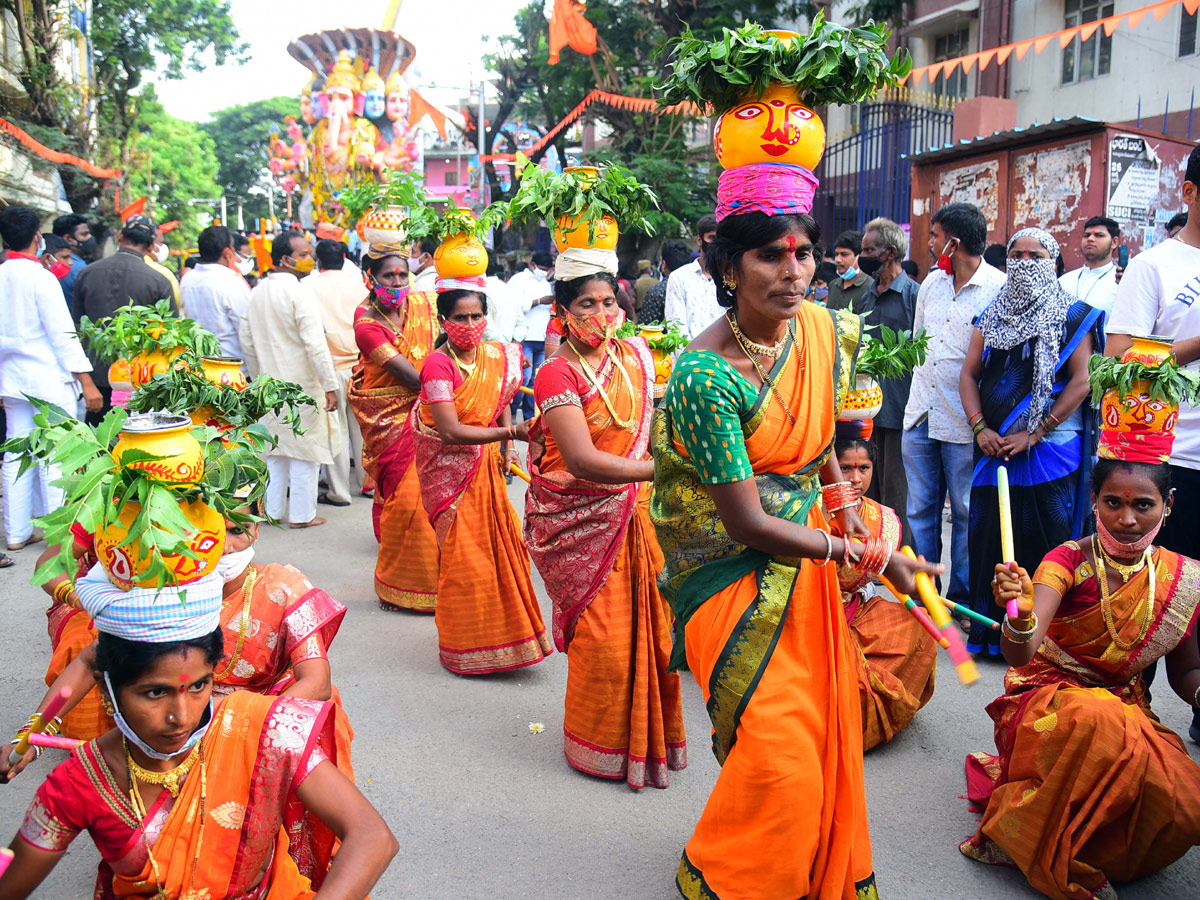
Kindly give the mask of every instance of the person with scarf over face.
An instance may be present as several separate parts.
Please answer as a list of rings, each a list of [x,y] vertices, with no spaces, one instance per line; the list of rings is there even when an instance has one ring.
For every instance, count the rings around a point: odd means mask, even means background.
[[[95,681],[116,727],[77,748],[40,785],[11,848],[15,856],[0,880],[0,899],[15,900],[31,896],[81,831],[88,831],[101,857],[95,893],[97,900],[189,900],[206,897],[234,900],[312,900],[319,895],[364,899],[399,847],[384,822],[351,781],[339,769],[334,704],[314,699],[238,690],[214,701],[214,679],[224,664],[226,651],[222,623],[224,574],[219,570],[181,587],[119,589],[99,563],[76,582],[77,601],[99,631],[95,652]],[[325,867],[305,872],[305,850],[326,848]],[[244,549],[227,554],[249,579],[249,558]],[[298,842],[294,824],[305,820],[313,843]],[[331,866],[328,857],[337,840],[342,842]]]
[[[520,522],[508,498],[504,473],[519,460],[513,442],[528,439],[529,421],[513,424],[509,405],[522,381],[521,352],[516,345],[482,341],[487,309],[484,277],[439,278],[437,282],[439,320],[446,334],[421,368],[421,394],[410,415],[421,498],[437,541],[439,556],[436,619],[441,665],[459,675],[476,675],[533,666],[552,652],[531,579],[530,557],[522,539]]]
[[[625,781],[632,789],[668,786],[668,771],[687,765],[679,675],[669,671],[671,614],[655,583],[664,563],[649,518],[650,483],[654,471],[649,449],[655,365],[644,338],[616,339],[612,336],[625,317],[616,300],[616,252],[589,248],[566,248],[556,259],[555,306],[567,337],[534,377],[535,398],[541,413],[529,429],[531,486],[526,498],[525,538],[554,605],[553,629],[556,648],[569,654],[563,747],[569,765],[591,775]]]
[[[1058,242],[1046,231],[1031,227],[1015,233],[1009,241],[1006,284],[977,320],[960,377],[959,392],[976,440],[968,535],[971,607],[996,621],[1005,613],[992,599],[991,568],[1001,557],[997,469],[1003,464],[1008,470],[1016,562],[1032,567],[1053,548],[1082,533],[1088,508],[1088,478],[1094,442],[1088,406],[1088,358],[1102,348],[1101,313],[1066,293],[1059,285],[1055,266],[1060,253]],[[1000,632],[973,623],[967,645],[970,652],[1000,656]]]
[[[1019,868],[1034,889],[1055,900],[1117,900],[1113,883],[1145,878],[1180,858],[1200,841],[1200,770],[1179,736],[1160,722],[1151,709],[1144,674],[1164,657],[1170,688],[1192,707],[1200,706],[1200,655],[1194,630],[1200,605],[1200,563],[1154,544],[1174,502],[1169,461],[1178,407],[1153,415],[1151,425],[1137,415],[1137,395],[1104,401],[1111,414],[1102,421],[1090,497],[1097,533],[1056,546],[1041,559],[1031,580],[1024,566],[994,564],[992,586],[998,606],[1016,603],[1016,616],[1004,618],[1001,647],[1008,663],[1004,693],[986,708],[993,721],[996,753],[972,753],[965,760],[969,801],[983,814],[976,833],[959,845],[963,854],[984,863]],[[1145,895],[1184,897],[1164,884]]]

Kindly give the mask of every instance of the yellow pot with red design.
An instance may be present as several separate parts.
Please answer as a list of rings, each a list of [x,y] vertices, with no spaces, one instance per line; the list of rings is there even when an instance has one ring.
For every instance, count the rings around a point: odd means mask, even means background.
[[[370,211],[360,222],[361,236],[369,244],[382,244],[403,241],[406,235],[407,214],[404,208],[399,206],[390,206]]]
[[[797,165],[811,171],[816,168],[825,150],[826,133],[824,124],[816,112],[801,102],[799,91],[795,86],[772,82],[760,99],[753,91],[745,95],[740,103],[720,116],[714,130],[714,149],[722,168],[729,169],[759,163],[773,163]],[[779,35],[795,33],[771,32]]]
[[[196,483],[204,473],[204,456],[200,443],[191,433],[193,422],[189,416],[155,412],[142,415],[132,415],[126,421],[111,455],[120,467],[143,470],[156,482],[175,485],[188,485]]]
[[[872,419],[881,411],[883,402],[883,393],[879,384],[867,375],[856,374],[855,388],[847,392],[843,406],[838,418],[843,421],[850,421],[864,419]]]
[[[656,401],[664,396],[673,366],[671,355],[664,351],[658,350],[651,346],[649,349],[655,365],[655,379],[653,387],[653,396]],[[638,335],[650,341],[661,338],[664,333],[664,327],[656,325],[639,326]]]
[[[1131,384],[1129,392],[1122,396],[1115,386],[1110,388],[1103,395],[1100,406],[1101,430],[1097,454],[1100,458],[1158,462],[1165,463],[1169,460],[1179,413],[1178,405],[1152,396],[1152,384],[1145,380],[1137,380]],[[1155,368],[1171,357],[1171,339],[1154,336],[1134,336],[1130,347],[1122,354],[1121,363],[1138,362]]]
[[[110,365],[108,372],[108,381],[112,390],[132,392],[134,388],[132,381],[132,372],[130,360],[118,359]]]
[[[201,362],[201,369],[204,376],[210,383],[220,387],[228,387],[235,391],[243,391],[247,386],[247,380],[241,368],[243,360],[232,357],[217,356],[219,357],[202,357]],[[211,406],[202,406],[193,410],[188,414],[193,424],[215,427],[225,432],[231,427],[230,423],[219,417]]]
[[[553,231],[553,238],[560,253],[569,248],[615,250],[617,246],[619,235],[618,223],[611,215],[605,215],[590,227],[585,214],[574,217],[562,216],[557,219]]]
[[[102,525],[96,530],[95,543],[97,558],[114,584],[126,591],[134,587],[153,588],[157,586],[156,579],[145,577],[151,558],[149,552],[144,552],[136,540],[122,546],[141,510],[141,505],[128,501],[121,508],[116,520]],[[192,527],[186,542],[195,559],[182,554],[163,554],[163,560],[172,574],[174,584],[183,585],[196,581],[214,572],[223,550],[225,535],[225,521],[218,512],[196,499],[190,502],[180,502],[180,509]]]
[[[485,276],[489,259],[487,250],[480,239],[464,232],[446,237],[437,248],[433,257],[436,271],[441,278],[466,278]]]

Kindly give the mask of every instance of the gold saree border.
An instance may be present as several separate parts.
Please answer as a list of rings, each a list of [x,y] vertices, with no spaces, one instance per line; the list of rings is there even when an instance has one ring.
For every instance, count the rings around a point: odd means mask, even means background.
[[[681,895],[688,900],[721,900],[720,896],[707,884],[701,871],[690,860],[685,851],[682,856],[676,879],[677,887]],[[855,900],[880,900],[875,876],[873,872],[865,878],[855,883]],[[796,900],[809,900],[807,895]]]

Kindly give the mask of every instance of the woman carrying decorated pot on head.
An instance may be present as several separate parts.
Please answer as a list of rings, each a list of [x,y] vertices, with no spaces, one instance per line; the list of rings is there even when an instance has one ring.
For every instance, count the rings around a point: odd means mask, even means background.
[[[1103,348],[1102,312],[1066,293],[1058,283],[1055,263],[1060,254],[1058,242],[1045,230],[1027,227],[1009,239],[1006,285],[980,316],[969,345],[959,382],[960,396],[975,434],[977,449],[970,503],[969,542],[971,607],[988,618],[999,619],[1004,612],[993,603],[990,568],[1002,558],[997,470],[1003,464],[1009,480],[1016,561],[1032,565],[1061,542],[1082,535],[1087,512],[1088,478],[1094,440],[1088,405],[1088,359]],[[1000,632],[973,623],[967,647],[972,652],[1000,656]]]
[[[861,329],[858,317],[805,302],[820,230],[808,215],[817,182],[811,171],[821,152],[794,163],[788,152],[804,143],[818,103],[863,100],[904,72],[904,64],[887,60],[883,27],[847,31],[816,18],[811,35],[780,39],[751,24],[711,45],[686,32],[677,42],[663,102],[710,102],[718,113],[747,112],[720,127],[724,152],[735,129],[762,150],[722,173],[718,187],[717,233],[704,256],[726,314],[699,335],[678,358],[652,429],[655,479],[650,513],[667,563],[660,582],[677,620],[676,663],[686,662],[704,693],[713,727],[713,750],[723,767],[678,868],[677,885],[686,898],[877,898],[863,784],[862,727],[854,666],[857,650],[846,626],[837,574],[839,563],[863,575],[884,573],[902,590],[912,590],[915,571],[936,572],[942,567],[908,559],[866,529],[853,506],[835,502],[850,488],[833,455],[834,422],[849,389]],[[725,48],[733,41],[740,47],[742,75],[812,68],[789,97],[737,94],[728,75]],[[828,521],[820,506],[823,496],[835,519]]]
[[[374,585],[381,608],[432,612],[436,606],[438,557],[436,540],[420,501],[420,487],[415,467],[412,432],[407,419],[420,391],[420,370],[433,349],[438,333],[434,292],[411,292],[406,243],[372,244],[362,262],[371,290],[355,317],[355,338],[362,356],[349,385],[349,402],[363,430],[363,469],[376,483],[372,517],[379,548]]]
[[[1015,604],[1016,614],[1005,617],[1000,648],[1009,664],[1004,693],[987,707],[995,725],[996,755],[978,752],[967,757],[968,796],[984,813],[977,832],[959,846],[964,854],[985,863],[1018,867],[1033,887],[1050,898],[1116,898],[1112,883],[1141,879],[1174,862],[1200,841],[1200,770],[1178,735],[1161,723],[1151,709],[1142,674],[1164,656],[1170,688],[1194,708],[1200,706],[1200,658],[1195,631],[1200,602],[1200,564],[1154,544],[1174,500],[1168,462],[1180,403],[1197,403],[1197,390],[1175,368],[1169,344],[1137,338],[1122,359],[1095,356],[1090,364],[1093,398],[1103,394],[1099,457],[1091,474],[1096,533],[1051,548],[1031,577],[1019,564],[995,564],[992,585],[997,605]]]
[[[519,460],[514,442],[527,439],[528,423],[512,424],[509,404],[522,380],[521,355],[517,345],[481,341],[487,314],[484,274],[488,256],[472,225],[451,218],[444,229],[471,228],[446,235],[436,254],[438,317],[445,334],[421,369],[421,394],[411,416],[417,470],[423,504],[436,536],[440,558],[435,619],[441,664],[456,674],[469,675],[505,671],[535,664],[552,652],[532,585],[529,558],[515,511],[509,502],[504,473]]]
[[[649,454],[650,423],[653,410],[654,361],[644,339],[617,340],[612,336],[624,317],[616,302],[616,251],[596,248],[583,239],[559,253],[555,271],[555,304],[566,339],[537,373],[533,389],[541,413],[529,429],[531,485],[526,499],[525,538],[554,606],[553,632],[557,648],[567,653],[569,663],[564,724],[564,748],[569,765],[589,774],[624,781],[633,789],[668,786],[668,771],[687,765],[679,676],[669,671],[671,614],[655,583],[664,563],[647,513],[654,466]]]

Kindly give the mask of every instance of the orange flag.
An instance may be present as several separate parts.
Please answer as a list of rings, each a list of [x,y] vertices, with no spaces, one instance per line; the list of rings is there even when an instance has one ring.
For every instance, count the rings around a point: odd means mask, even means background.
[[[415,90],[410,90],[410,104],[409,123],[415,124],[421,121],[425,116],[429,116],[439,134],[445,141],[447,137],[446,127],[447,117],[441,110]]]
[[[147,200],[146,196],[143,196],[119,211],[120,220],[124,221],[134,215],[143,214],[146,206]]]
[[[560,58],[560,50],[567,45],[581,54],[592,55],[597,51],[597,30],[584,16],[584,4],[575,0],[555,0],[553,10],[549,24],[549,64],[556,64]]]

